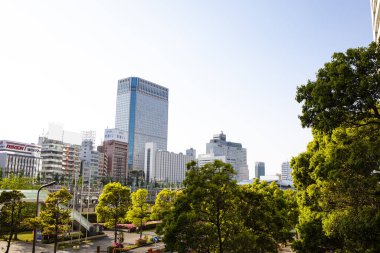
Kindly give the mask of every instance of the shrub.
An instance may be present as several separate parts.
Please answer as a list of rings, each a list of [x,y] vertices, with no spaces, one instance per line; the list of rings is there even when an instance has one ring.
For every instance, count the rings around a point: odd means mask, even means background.
[[[135,226],[132,224],[119,224],[118,223],[117,228],[121,229],[125,229],[129,231],[127,232],[132,232],[136,231],[136,226]]]
[[[135,242],[136,245],[141,246],[146,244],[147,242],[147,240],[145,239],[137,239]]]

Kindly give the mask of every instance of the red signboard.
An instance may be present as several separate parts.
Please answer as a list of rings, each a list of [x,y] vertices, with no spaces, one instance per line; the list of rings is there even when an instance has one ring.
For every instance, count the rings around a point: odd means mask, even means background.
[[[7,144],[6,148],[9,149],[21,151],[24,151],[25,150],[25,146],[11,144]]]

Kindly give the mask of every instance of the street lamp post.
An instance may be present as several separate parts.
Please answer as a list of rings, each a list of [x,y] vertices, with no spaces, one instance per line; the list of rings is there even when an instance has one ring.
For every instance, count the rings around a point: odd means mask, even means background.
[[[47,184],[43,185],[38,189],[37,196],[36,205],[37,203],[36,210],[36,217],[38,217],[39,211],[39,207],[38,209],[39,203],[39,195],[40,191],[42,188],[50,186],[56,184],[56,181],[52,181],[54,182],[51,182]],[[37,230],[36,231],[36,227],[34,227],[33,232],[33,242],[32,253],[35,253],[36,234]]]

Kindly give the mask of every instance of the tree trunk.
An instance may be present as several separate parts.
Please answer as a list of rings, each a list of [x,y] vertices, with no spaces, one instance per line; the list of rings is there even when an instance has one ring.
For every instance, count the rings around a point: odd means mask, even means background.
[[[11,215],[11,223],[9,236],[7,242],[7,248],[5,252],[5,253],[9,253],[10,246],[13,235],[14,221],[14,211],[15,207],[13,202],[12,204]]]
[[[219,249],[219,253],[223,253],[222,237],[221,228],[220,215],[220,211],[218,207],[217,210],[217,229],[218,237]]]
[[[20,221],[21,221],[21,214],[22,208],[22,204],[20,203],[18,207],[17,220]],[[19,232],[18,226],[15,226],[14,236],[14,240],[18,240],[18,230]]]
[[[142,218],[140,221],[140,241],[142,238]]]
[[[117,219],[115,219],[114,234],[114,241],[116,244],[117,238]]]
[[[11,227],[10,233],[9,237],[7,241],[7,248],[5,252],[5,253],[9,253],[10,246],[13,235],[13,228]]]
[[[54,253],[56,253],[57,249],[58,235],[58,227],[57,223],[58,225],[58,219],[56,222],[55,228],[54,243]]]

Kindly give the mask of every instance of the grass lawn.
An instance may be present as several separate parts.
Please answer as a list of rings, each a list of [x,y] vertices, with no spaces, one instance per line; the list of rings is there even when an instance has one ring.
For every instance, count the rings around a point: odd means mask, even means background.
[[[33,232],[31,231],[27,231],[29,232],[22,232],[18,233],[18,240],[28,242],[32,242],[33,240]]]

